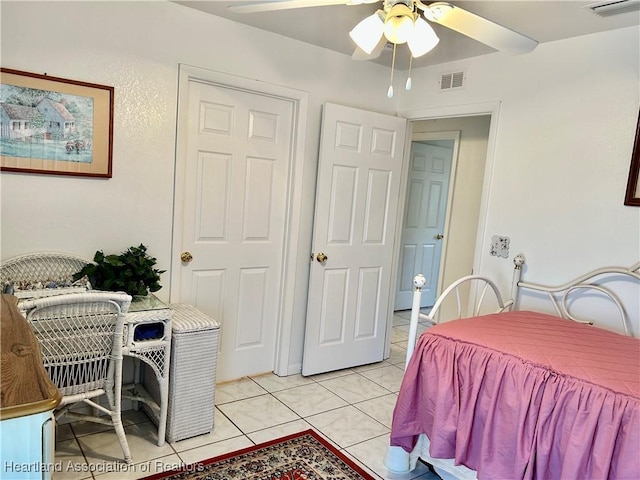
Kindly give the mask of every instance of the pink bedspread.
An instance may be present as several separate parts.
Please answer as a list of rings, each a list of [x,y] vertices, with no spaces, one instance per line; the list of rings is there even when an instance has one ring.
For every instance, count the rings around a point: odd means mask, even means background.
[[[451,321],[432,327],[420,338],[406,371],[393,417],[391,444],[411,451],[420,433],[426,433],[431,443],[429,454],[435,458],[455,458],[455,462],[476,470],[479,479],[634,479],[640,479],[640,340],[549,315],[522,311]]]

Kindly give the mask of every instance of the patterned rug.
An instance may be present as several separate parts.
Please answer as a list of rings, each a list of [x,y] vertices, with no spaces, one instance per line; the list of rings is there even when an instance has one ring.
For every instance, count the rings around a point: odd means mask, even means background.
[[[152,475],[142,480],[312,480],[375,480],[313,430],[308,430],[186,466],[182,469],[169,471]]]

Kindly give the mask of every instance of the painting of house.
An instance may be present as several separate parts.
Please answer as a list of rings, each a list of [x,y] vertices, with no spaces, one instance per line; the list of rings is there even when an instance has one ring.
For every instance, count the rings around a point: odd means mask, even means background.
[[[0,138],[5,139],[11,139],[24,140],[32,136],[34,130],[32,129],[33,121],[39,114],[38,110],[34,107],[4,103],[0,103]]]
[[[76,129],[75,118],[67,109],[63,103],[54,101],[45,97],[35,108],[41,113],[44,118],[44,134],[45,138],[66,138],[71,134],[75,133]]]
[[[4,103],[0,104],[2,121],[0,128],[0,138],[8,138],[14,140],[33,141],[34,134],[42,139],[65,138],[76,131],[75,117],[66,109],[64,104],[45,97],[34,107]]]
[[[8,82],[0,84],[0,153],[5,156],[15,158],[71,161],[77,163],[91,164],[93,160],[92,142],[93,134],[93,98],[14,85]]]

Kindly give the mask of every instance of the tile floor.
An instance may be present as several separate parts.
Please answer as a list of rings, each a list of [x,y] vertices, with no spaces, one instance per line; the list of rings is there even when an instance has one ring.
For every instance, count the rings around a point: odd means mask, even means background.
[[[310,428],[318,431],[378,479],[410,479],[433,480],[437,478],[421,463],[412,474],[392,475],[384,468],[383,461],[388,443],[392,412],[403,375],[408,327],[409,312],[397,312],[394,318],[391,356],[383,362],[309,377],[298,375],[283,377],[267,374],[217,385],[214,428],[211,433],[157,447],[157,429],[142,411],[123,411],[123,420],[134,463],[129,465],[121,463],[122,453],[114,433],[97,424],[78,422],[59,425],[57,431],[55,480],[108,479],[126,480],[140,478],[153,473],[195,462]]]

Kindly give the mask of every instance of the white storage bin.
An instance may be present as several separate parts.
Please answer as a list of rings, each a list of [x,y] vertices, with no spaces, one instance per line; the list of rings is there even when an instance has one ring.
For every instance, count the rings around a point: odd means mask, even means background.
[[[173,442],[211,432],[214,426],[216,370],[220,328],[219,323],[189,304],[171,304],[172,316],[172,330],[169,375],[169,398],[166,431],[166,441]],[[145,375],[145,385],[152,395],[156,394],[157,386],[153,375]]]

